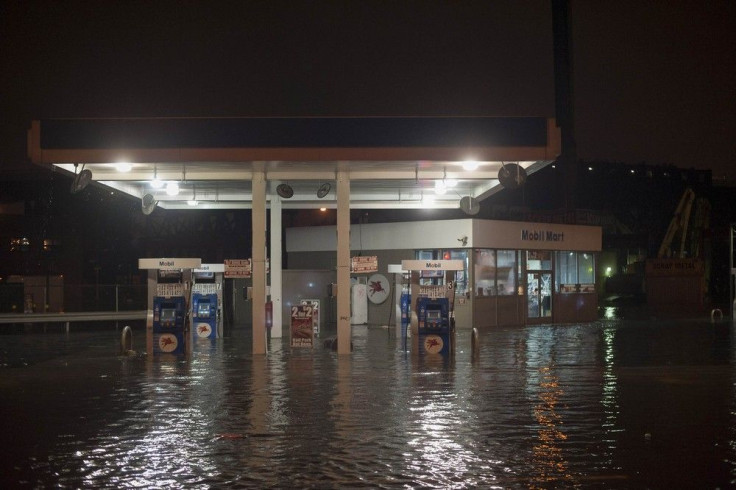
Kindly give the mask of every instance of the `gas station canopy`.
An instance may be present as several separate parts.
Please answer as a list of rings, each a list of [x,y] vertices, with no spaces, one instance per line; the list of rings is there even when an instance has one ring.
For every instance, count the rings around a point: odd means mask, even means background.
[[[202,118],[58,119],[33,121],[28,134],[28,153],[32,163],[56,168],[73,175],[89,169],[93,181],[141,199],[150,193],[161,208],[170,209],[223,209],[252,208],[251,182],[255,162],[263,166],[268,184],[268,200],[277,195],[277,186],[290,192],[281,193],[283,208],[336,208],[334,183],[338,169],[346,171],[350,180],[350,208],[458,208],[461,197],[469,196],[480,202],[500,190],[499,169],[513,163],[530,175],[552,162],[560,152],[560,133],[553,119],[537,117],[504,118],[492,117],[312,117],[307,118]]]

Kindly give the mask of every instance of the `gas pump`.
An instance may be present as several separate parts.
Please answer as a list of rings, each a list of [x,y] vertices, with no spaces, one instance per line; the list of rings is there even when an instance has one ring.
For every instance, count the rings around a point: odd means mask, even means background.
[[[397,318],[400,320],[396,323],[398,329],[397,333],[402,342],[402,346],[406,351],[409,331],[411,312],[411,298],[408,271],[403,270],[401,264],[388,264],[388,273],[395,273],[394,290],[394,295],[397,305]]]
[[[200,268],[193,270],[192,301],[191,315],[192,321],[192,339],[215,339],[221,336],[222,286],[222,276],[224,272],[224,264],[203,264]]]
[[[403,260],[401,266],[403,270],[410,271],[410,286],[408,300],[411,304],[409,314],[409,325],[416,336],[412,343],[415,351],[421,356],[438,354],[447,357],[452,357],[454,353],[454,320],[453,316],[454,300],[454,283],[456,271],[463,270],[464,264],[462,260]],[[425,276],[432,278],[444,278],[444,283],[422,283],[421,271],[431,271]]]
[[[217,338],[217,294],[205,294],[193,292],[192,297],[192,324],[193,338],[198,339],[205,338],[212,339]]]
[[[418,332],[420,353],[448,355],[452,352],[452,333],[450,315],[450,303],[448,298],[435,298],[423,297],[418,299],[417,307],[418,323]]]
[[[189,312],[189,287],[191,279],[191,269],[201,266],[201,260],[189,258],[177,258],[173,259],[139,259],[139,269],[148,269],[148,297],[149,313],[147,317],[147,353],[152,354],[183,354],[188,352],[188,345],[187,332],[188,327],[187,316]]]
[[[185,333],[186,301],[184,295],[179,295],[177,289],[170,289],[173,295],[158,295],[154,297],[153,304],[153,337],[154,353],[169,353],[180,354],[185,352]]]

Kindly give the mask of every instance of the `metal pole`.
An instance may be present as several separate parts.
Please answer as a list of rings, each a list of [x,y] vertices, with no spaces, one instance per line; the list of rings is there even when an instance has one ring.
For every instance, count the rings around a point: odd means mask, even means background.
[[[728,266],[728,304],[729,313],[731,316],[731,320],[733,323],[733,303],[734,299],[733,294],[734,287],[733,280],[734,282],[733,259],[733,241],[734,227],[735,226],[732,222],[729,227],[730,231],[729,243]]]
[[[117,283],[115,286],[115,311],[118,312],[119,310],[119,286]],[[119,326],[118,321],[116,321],[116,331],[118,330]]]

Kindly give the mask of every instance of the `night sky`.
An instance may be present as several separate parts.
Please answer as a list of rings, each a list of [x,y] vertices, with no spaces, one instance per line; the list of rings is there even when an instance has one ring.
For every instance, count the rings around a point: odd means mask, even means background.
[[[0,1],[0,161],[6,173],[19,174],[27,167],[25,135],[31,120],[50,117],[211,116],[403,116],[410,115],[555,116],[551,0],[350,2],[84,1]],[[736,59],[736,1],[605,2],[572,0],[575,119],[579,157],[590,160],[675,165],[685,168],[713,169],[714,180],[736,183]]]

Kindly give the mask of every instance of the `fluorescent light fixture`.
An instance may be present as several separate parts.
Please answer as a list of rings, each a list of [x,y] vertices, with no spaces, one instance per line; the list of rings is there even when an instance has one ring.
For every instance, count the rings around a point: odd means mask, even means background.
[[[177,182],[168,182],[166,186],[166,194],[170,196],[175,196],[179,194],[179,187]]]
[[[467,171],[472,171],[477,169],[479,165],[478,161],[472,160],[467,160],[462,163],[463,168]]]
[[[115,164],[117,171],[125,173],[126,172],[130,172],[132,168],[131,164],[127,162],[119,162]]]

